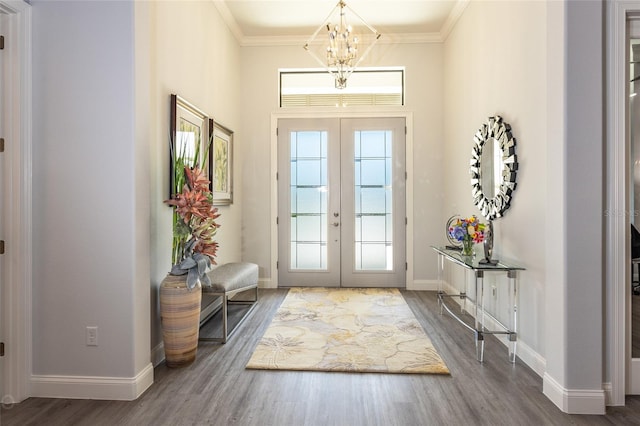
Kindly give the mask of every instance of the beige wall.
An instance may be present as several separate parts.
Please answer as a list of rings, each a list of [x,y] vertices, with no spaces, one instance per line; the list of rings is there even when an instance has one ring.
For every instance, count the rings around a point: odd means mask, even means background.
[[[498,2],[484,1],[470,3],[444,45],[444,143],[446,171],[443,186],[445,195],[443,220],[455,213],[464,215],[479,214],[471,196],[469,165],[474,134],[489,116],[500,115],[512,126],[512,132],[517,141],[516,151],[519,163],[517,186],[511,207],[504,216],[495,221],[495,257],[519,264],[527,269],[520,277],[520,339],[541,356],[545,353],[543,333],[545,278],[545,214],[547,206],[546,182],[547,134],[546,101],[546,7],[544,2]],[[489,284],[498,286],[498,300],[490,300],[490,304],[496,305],[495,312],[500,319],[506,320],[507,296],[504,279],[488,278]]]

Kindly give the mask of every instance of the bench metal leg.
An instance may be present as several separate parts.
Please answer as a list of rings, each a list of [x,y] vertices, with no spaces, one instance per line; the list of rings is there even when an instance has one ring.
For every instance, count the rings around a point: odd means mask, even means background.
[[[222,300],[222,337],[199,337],[199,341],[226,343],[228,339],[233,333],[242,323],[246,319],[256,306],[258,299],[258,289],[257,284],[254,288],[255,294],[254,300],[241,300],[237,301],[228,299],[239,292],[248,290],[249,289],[244,289],[230,293],[221,294]],[[230,331],[228,325],[228,305],[250,305],[250,307],[243,315],[235,326]],[[201,326],[207,322],[211,317],[202,323]]]
[[[223,297],[222,305],[223,321],[223,332],[221,341],[222,343],[226,343],[228,335],[228,296],[225,294]]]

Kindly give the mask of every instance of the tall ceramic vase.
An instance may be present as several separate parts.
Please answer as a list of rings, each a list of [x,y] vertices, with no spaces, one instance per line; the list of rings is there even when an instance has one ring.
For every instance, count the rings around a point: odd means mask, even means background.
[[[178,276],[169,274],[162,282],[160,288],[160,307],[166,366],[173,368],[187,366],[195,360],[198,342],[202,291],[199,283],[192,291],[188,289],[186,283],[186,275]]]

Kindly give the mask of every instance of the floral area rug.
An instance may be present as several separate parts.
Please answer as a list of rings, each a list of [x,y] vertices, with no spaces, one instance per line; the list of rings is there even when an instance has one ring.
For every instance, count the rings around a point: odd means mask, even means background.
[[[251,369],[298,370],[356,372],[449,374],[449,371],[402,296],[397,289],[366,289],[291,288],[246,366]]]

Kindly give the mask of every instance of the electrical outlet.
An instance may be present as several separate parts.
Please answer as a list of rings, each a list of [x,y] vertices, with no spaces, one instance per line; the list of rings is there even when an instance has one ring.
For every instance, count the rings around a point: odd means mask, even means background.
[[[87,326],[86,329],[86,345],[89,346],[98,346],[98,327],[96,326]]]

